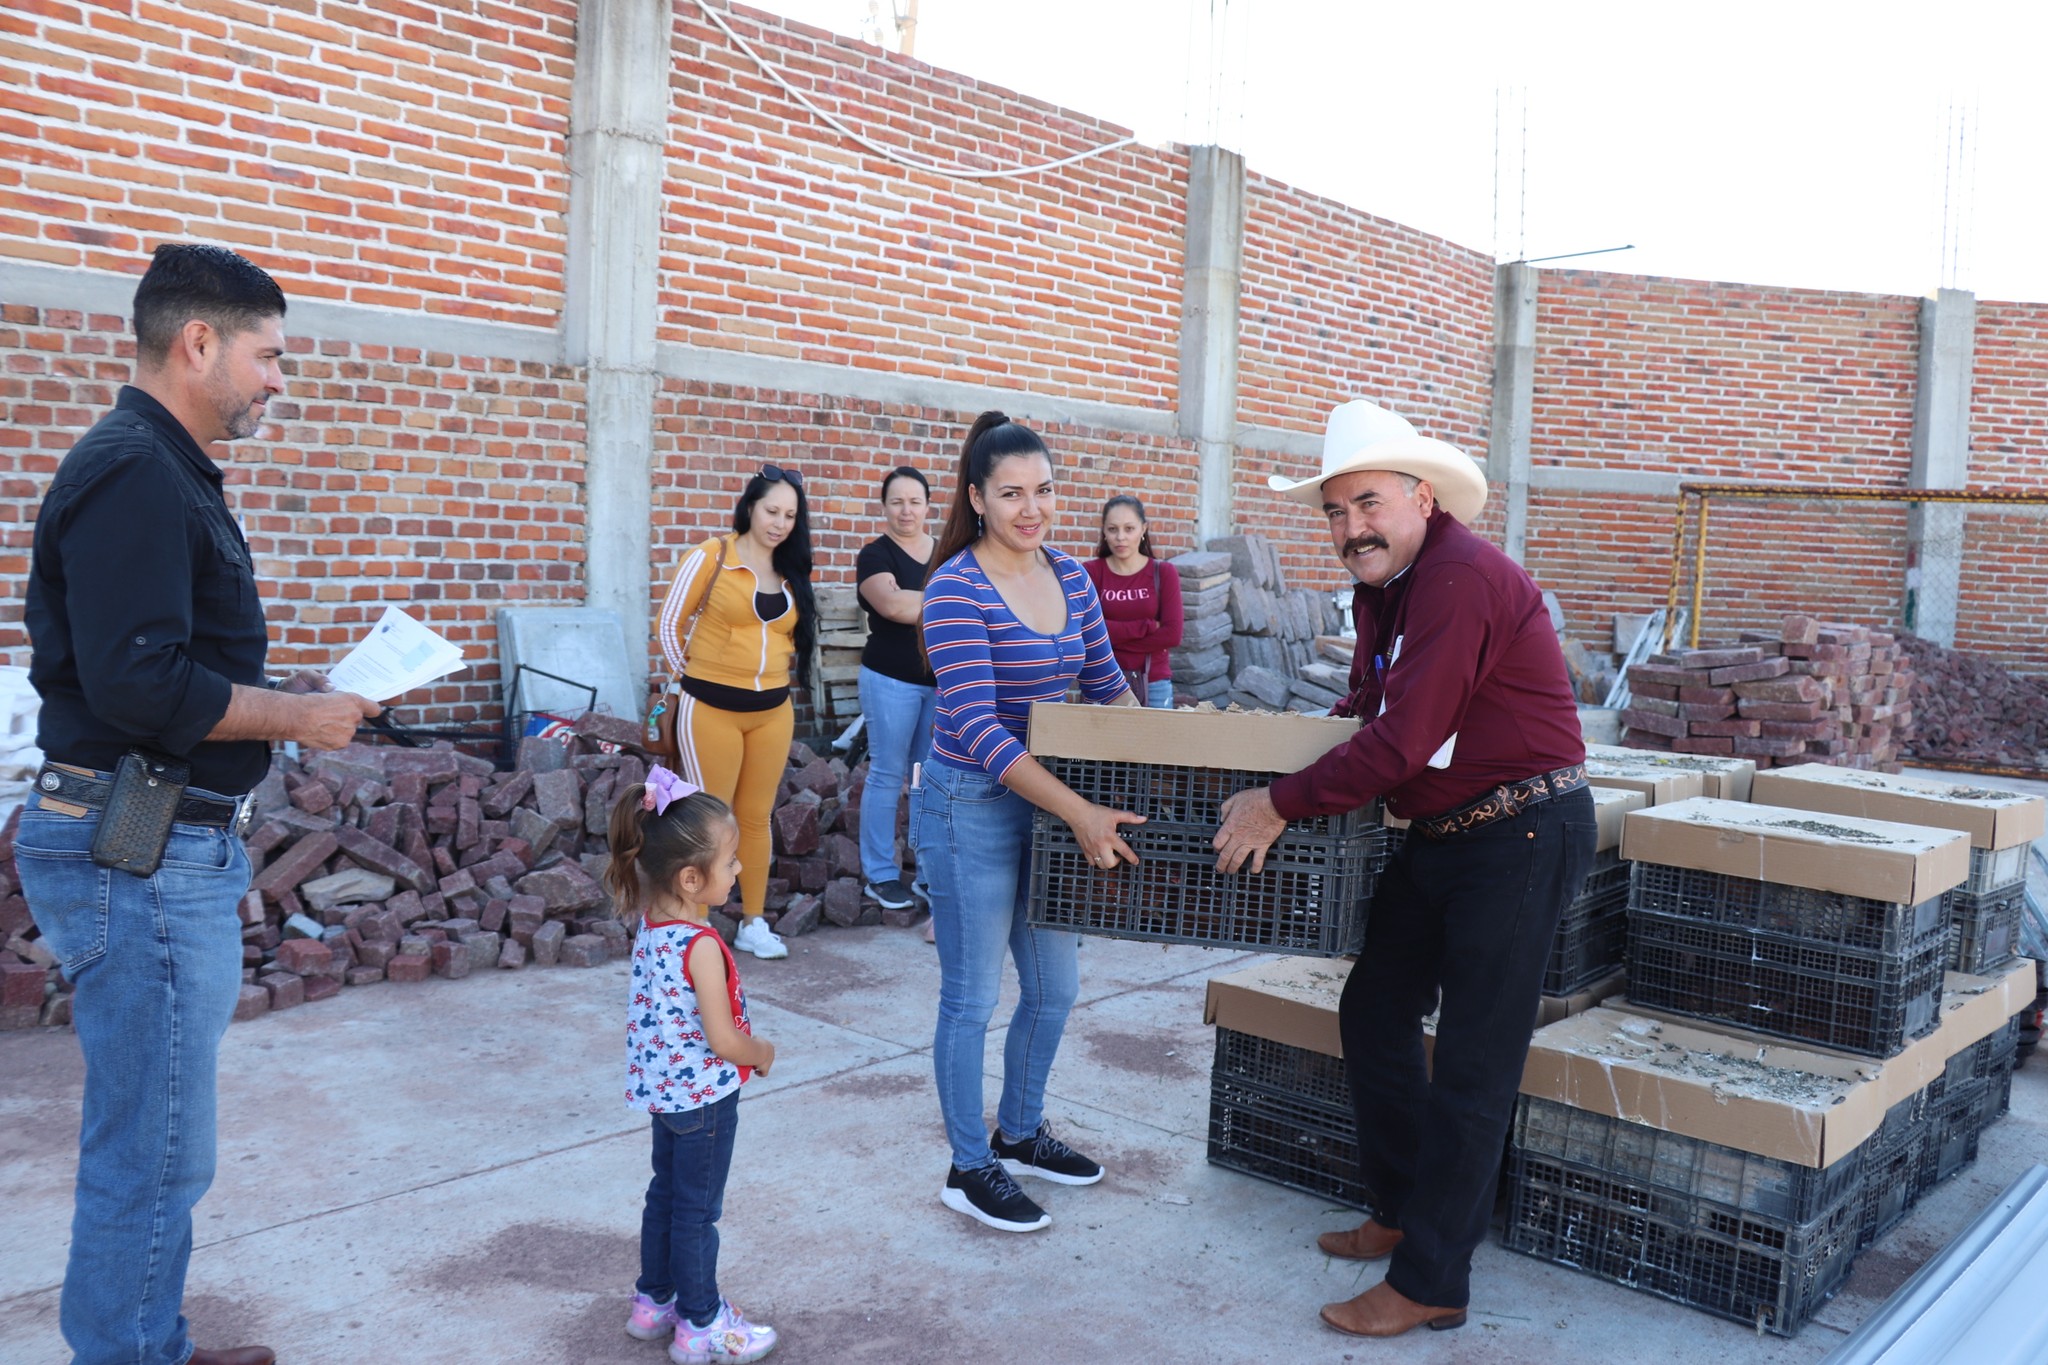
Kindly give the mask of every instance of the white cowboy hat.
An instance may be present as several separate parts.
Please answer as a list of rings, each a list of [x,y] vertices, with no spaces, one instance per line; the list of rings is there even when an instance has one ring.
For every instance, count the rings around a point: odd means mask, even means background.
[[[1471,524],[1483,507],[1488,493],[1485,477],[1476,461],[1446,442],[1421,436],[1405,418],[1368,400],[1354,400],[1335,407],[1328,420],[1320,473],[1297,482],[1276,474],[1267,478],[1270,489],[1313,507],[1322,505],[1322,484],[1336,476],[1359,471],[1388,470],[1430,482],[1437,502],[1461,523]]]

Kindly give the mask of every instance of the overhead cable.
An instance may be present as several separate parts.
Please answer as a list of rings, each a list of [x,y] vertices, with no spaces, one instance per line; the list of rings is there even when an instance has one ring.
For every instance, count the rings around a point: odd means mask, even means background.
[[[882,158],[916,170],[970,180],[987,180],[1031,175],[1059,169],[1139,142],[1134,134],[1060,159],[1033,164],[1020,164],[982,169],[938,162],[886,146],[866,136],[826,110],[790,82],[783,72],[749,45],[706,0],[695,0],[698,9],[771,81],[805,109],[846,138]]]

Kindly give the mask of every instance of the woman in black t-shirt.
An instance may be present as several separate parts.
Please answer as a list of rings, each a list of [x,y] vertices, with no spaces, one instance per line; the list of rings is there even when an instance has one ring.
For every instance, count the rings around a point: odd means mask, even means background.
[[[882,482],[881,499],[887,520],[885,533],[861,549],[857,560],[858,592],[870,626],[858,679],[858,693],[868,741],[869,768],[860,808],[860,845],[866,894],[888,910],[911,907],[914,894],[903,882],[894,842],[900,797],[913,764],[923,762],[930,744],[935,704],[934,678],[919,646],[918,630],[925,578],[935,541],[924,529],[929,509],[928,482],[916,469],[905,466],[891,471]]]

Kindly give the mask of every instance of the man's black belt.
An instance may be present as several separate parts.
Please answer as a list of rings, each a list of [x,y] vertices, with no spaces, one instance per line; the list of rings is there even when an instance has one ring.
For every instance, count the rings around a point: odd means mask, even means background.
[[[1578,764],[1498,787],[1468,805],[1440,816],[1413,820],[1412,826],[1434,840],[1450,838],[1497,820],[1514,816],[1534,805],[1588,785],[1585,766]]]
[[[112,783],[107,779],[82,775],[59,766],[45,764],[36,778],[36,789],[43,794],[95,810],[103,809],[111,793]],[[198,795],[189,792],[179,800],[174,817],[175,822],[236,829],[245,802]]]

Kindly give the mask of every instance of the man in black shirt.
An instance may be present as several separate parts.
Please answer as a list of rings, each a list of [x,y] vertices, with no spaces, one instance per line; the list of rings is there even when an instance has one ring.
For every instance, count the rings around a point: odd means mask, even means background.
[[[218,246],[161,245],[135,293],[136,382],[65,457],[38,514],[25,614],[33,649],[31,679],[42,698],[38,742],[48,758],[21,822],[16,855],[22,888],[41,931],[74,987],[73,1016],[86,1067],[73,1231],[59,1318],[76,1364],[189,1360],[192,1365],[271,1365],[267,1347],[191,1351],[181,1307],[195,1205],[213,1178],[216,1053],[241,989],[242,946],[237,908],[251,873],[238,828],[243,796],[265,775],[271,739],[338,749],[379,706],[352,693],[272,690],[265,685],[266,626],[248,550],[205,446],[252,435],[282,383],[284,295],[265,271]],[[132,749],[186,761],[191,773],[156,871],[147,877],[97,864],[91,855],[118,762]]]

